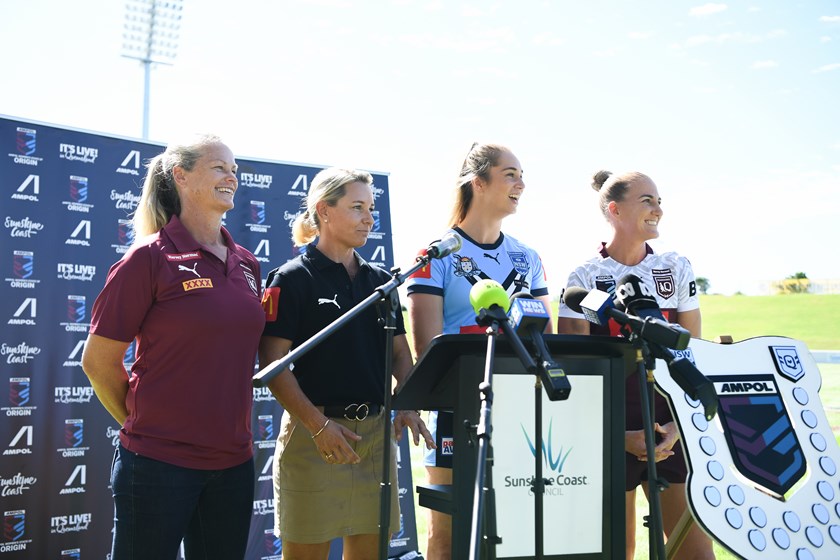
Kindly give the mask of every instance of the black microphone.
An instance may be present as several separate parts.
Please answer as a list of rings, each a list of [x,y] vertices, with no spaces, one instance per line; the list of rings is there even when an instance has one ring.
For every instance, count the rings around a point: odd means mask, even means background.
[[[671,352],[666,350],[667,355],[670,356],[670,361],[665,358],[671,377],[686,394],[695,401],[699,401],[704,406],[704,414],[707,420],[711,420],[717,413],[718,403],[717,393],[712,382],[689,360],[682,356],[675,358]]]
[[[461,249],[462,243],[462,239],[457,233],[449,232],[440,240],[438,240],[430,244],[427,250],[427,255],[434,259],[438,259],[443,258]]]
[[[593,290],[589,291],[577,286],[573,286],[566,289],[563,294],[563,302],[573,311],[577,313],[583,314],[587,321],[594,324],[601,325],[605,325],[611,316],[608,310],[615,310],[615,299],[611,294],[598,290]]]
[[[606,324],[609,319],[613,319],[620,325],[629,329],[629,333],[625,332],[626,337],[634,334],[649,342],[673,349],[680,350],[687,348],[691,337],[691,333],[681,326],[653,316],[654,312],[659,312],[659,317],[663,317],[654,299],[655,309],[651,308],[648,302],[643,303],[646,307],[642,307],[642,312],[646,315],[644,319],[638,316],[620,311],[616,297],[600,290],[594,290],[586,291],[578,287],[571,287],[566,289],[564,296],[564,301],[569,308],[578,313],[582,313],[589,322],[600,325]],[[635,306],[631,301],[631,306]]]
[[[673,342],[673,331],[677,326],[681,331],[686,329],[649,316],[643,320],[621,312],[615,306],[615,298],[608,293],[597,290],[588,291],[576,286],[566,289],[563,298],[566,305],[575,312],[583,314],[592,323],[603,324],[610,318],[638,332],[647,342],[653,356],[666,362],[671,377],[689,397],[703,404],[705,416],[710,420],[717,412],[717,395],[711,382],[688,360],[683,357],[676,358],[666,344],[658,344],[655,339],[666,339]],[[646,302],[645,312],[649,314],[653,313],[651,306]],[[642,289],[632,285],[635,294],[643,294]],[[628,283],[624,277],[621,284],[635,284],[631,278]],[[625,295],[631,295],[629,289],[625,289]],[[659,330],[659,325],[665,325],[665,329]]]
[[[530,293],[520,292],[511,296],[509,315],[509,320],[514,330],[522,337],[530,339],[537,358],[537,363],[542,381],[550,400],[566,400],[569,396],[571,387],[564,370],[555,362],[546,345],[542,334],[550,320],[550,316],[542,301],[534,298]]]
[[[639,277],[633,274],[628,274],[621,278],[616,286],[616,307],[625,310],[628,314],[636,316],[644,320],[670,327],[671,333],[661,328],[657,328],[657,334],[662,337],[654,341],[666,347],[681,350],[687,348],[691,336],[690,332],[679,325],[668,322],[664,317],[652,291]]]

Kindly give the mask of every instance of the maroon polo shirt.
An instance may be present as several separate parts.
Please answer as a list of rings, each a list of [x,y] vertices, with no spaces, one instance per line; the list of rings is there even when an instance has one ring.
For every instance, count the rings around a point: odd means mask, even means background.
[[[90,333],[125,343],[137,338],[136,361],[131,369],[126,404],[129,415],[120,432],[120,443],[132,452],[183,467],[212,470],[228,468],[243,463],[252,456],[251,414],[253,373],[257,349],[265,318],[259,298],[261,286],[259,263],[251,253],[234,242],[225,227],[221,231],[229,251],[226,263],[201,248],[176,216],[161,231],[134,245],[110,270],[105,286],[93,305]]]

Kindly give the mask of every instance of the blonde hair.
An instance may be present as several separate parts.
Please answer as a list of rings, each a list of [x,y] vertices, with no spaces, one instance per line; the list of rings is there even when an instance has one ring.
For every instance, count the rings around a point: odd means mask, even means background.
[[[622,202],[631,184],[640,179],[650,180],[648,176],[639,172],[628,172],[620,175],[616,175],[609,171],[601,170],[593,174],[591,186],[595,191],[599,192],[599,203],[602,214],[609,219],[609,214],[608,207],[610,202]]]
[[[501,154],[511,151],[504,146],[496,144],[482,144],[474,143],[464,161],[456,185],[455,201],[449,219],[449,227],[457,226],[464,220],[470,208],[474,196],[472,181],[476,178],[481,178],[489,182],[490,176],[490,168],[497,164]]]
[[[334,206],[346,194],[346,185],[355,182],[362,182],[369,186],[373,184],[373,178],[368,172],[357,170],[351,170],[333,167],[322,170],[315,176],[311,182],[308,195],[301,205],[304,211],[295,218],[292,227],[292,238],[295,246],[302,246],[314,240],[320,232],[320,222],[317,212],[317,204],[323,202],[330,206]]]
[[[222,143],[220,137],[210,134],[201,134],[191,144],[179,143],[170,144],[163,153],[156,156],[149,161],[140,199],[132,219],[136,242],[146,236],[157,232],[168,223],[172,215],[180,215],[181,205],[172,170],[177,166],[191,172],[207,146]]]

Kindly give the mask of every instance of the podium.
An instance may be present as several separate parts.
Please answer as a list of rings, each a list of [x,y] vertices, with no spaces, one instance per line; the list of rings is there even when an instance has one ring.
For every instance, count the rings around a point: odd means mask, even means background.
[[[454,413],[453,485],[417,486],[420,505],[452,515],[452,558],[469,558],[473,495],[476,476],[477,445],[471,443],[467,424],[474,427],[478,422],[480,407],[478,386],[483,380],[487,342],[487,335],[477,334],[436,336],[419,359],[408,380],[393,399],[393,408],[450,411]],[[610,337],[566,335],[544,335],[546,344],[558,365],[565,370],[573,387],[569,401],[558,401],[551,404],[560,408],[575,398],[575,379],[593,375],[599,382],[603,415],[601,441],[602,457],[596,459],[602,469],[600,494],[601,520],[600,542],[589,551],[568,554],[546,550],[545,558],[554,559],[624,559],[624,527],[625,509],[624,474],[624,385],[626,376],[635,370],[635,350],[626,340]],[[503,335],[497,341],[494,369],[494,387],[500,375],[527,376],[532,381],[534,376],[526,372]],[[533,418],[533,397],[522,404]],[[520,527],[516,538],[525,539],[528,528]],[[550,519],[553,525],[564,524],[565,519]],[[506,507],[497,497],[496,510]],[[495,392],[495,404],[505,396]],[[493,425],[499,421],[494,412]],[[512,556],[508,558],[524,558],[528,556]],[[528,460],[533,464],[533,452]]]

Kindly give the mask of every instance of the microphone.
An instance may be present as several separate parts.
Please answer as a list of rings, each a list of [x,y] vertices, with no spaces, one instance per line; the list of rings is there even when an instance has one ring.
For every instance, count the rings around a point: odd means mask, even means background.
[[[515,353],[529,373],[535,373],[537,365],[525,347],[521,339],[509,321],[506,313],[510,307],[510,301],[504,288],[497,281],[489,279],[482,279],[475,283],[471,289],[469,296],[470,302],[476,314],[476,324],[483,326],[489,326],[495,323],[508,338]]]
[[[685,336],[681,331],[689,332],[678,325],[671,324],[652,316],[653,312],[658,312],[658,305],[653,309],[648,301],[643,301],[640,312],[649,315],[643,320],[616,309],[615,298],[608,293],[598,290],[587,291],[575,286],[565,289],[564,301],[569,308],[576,312],[584,314],[588,321],[597,324],[603,324],[610,318],[638,333],[643,338],[648,341],[651,352],[655,357],[664,360],[668,366],[671,377],[690,398],[702,402],[706,418],[711,419],[717,412],[717,395],[712,384],[690,361],[683,357],[675,358],[674,354],[666,348],[670,346],[657,341],[664,339],[670,343],[674,342],[675,332],[678,339],[676,346],[682,346]],[[630,303],[636,306],[632,299],[634,294],[644,294],[641,281],[632,274],[622,278],[621,286],[626,286],[623,293],[631,298]],[[689,333],[682,348],[674,348],[680,350],[686,348],[691,337]]]
[[[687,348],[691,337],[690,332],[677,324],[669,323],[664,317],[652,291],[639,277],[633,274],[627,274],[619,280],[616,289],[617,308],[624,308],[628,314],[636,316],[656,326],[658,339],[654,341],[668,348],[679,350]]]
[[[643,307],[644,319],[629,313],[624,312],[617,308],[616,297],[600,290],[594,290],[586,291],[578,287],[571,287],[566,289],[564,296],[564,301],[569,308],[576,312],[582,313],[589,322],[600,325],[605,325],[610,318],[622,326],[626,337],[634,333],[646,341],[668,348],[679,350],[687,348],[691,337],[690,332],[679,325],[670,323],[664,320],[654,299],[655,309],[648,307]],[[654,316],[654,312],[659,312],[659,318]],[[650,305],[647,301],[643,305]],[[629,329],[629,334],[624,329]]]
[[[574,312],[583,314],[587,321],[599,325],[606,325],[610,317],[608,309],[615,309],[615,302],[613,297],[609,293],[598,290],[593,290],[589,291],[577,286],[573,286],[566,289],[563,295],[563,301]]]
[[[704,414],[707,420],[711,420],[716,415],[718,406],[717,394],[711,381],[689,360],[684,357],[675,358],[671,352],[666,351],[669,359],[664,358],[668,366],[670,376],[687,395],[694,400],[701,402],[704,408]]]
[[[476,315],[480,315],[481,311],[494,311],[500,307],[505,314],[511,306],[506,291],[497,281],[489,279],[482,279],[474,284],[469,293],[470,304],[473,308]]]
[[[427,254],[430,258],[437,259],[443,258],[461,249],[462,244],[462,240],[460,236],[452,231],[443,236],[443,238],[430,244],[427,250]]]
[[[545,343],[543,335],[546,326],[550,320],[550,316],[542,301],[534,298],[530,293],[520,292],[511,296],[510,304],[509,319],[514,331],[522,337],[526,337],[530,339],[537,358],[537,364],[542,381],[550,400],[554,401],[567,399],[571,390],[570,384],[565,372],[553,359]]]

